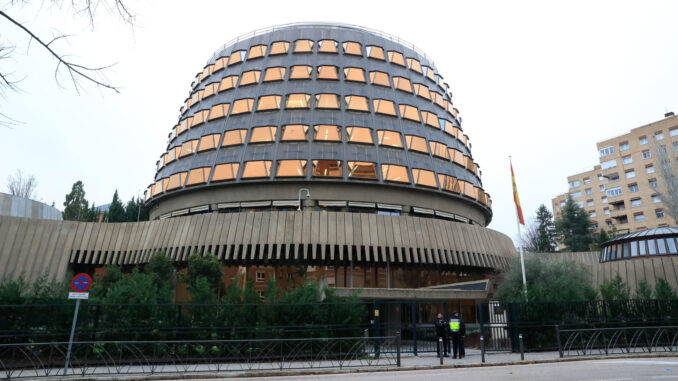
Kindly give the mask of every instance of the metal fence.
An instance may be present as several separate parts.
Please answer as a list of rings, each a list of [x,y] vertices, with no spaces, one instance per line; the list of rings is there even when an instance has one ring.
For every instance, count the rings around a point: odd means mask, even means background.
[[[201,372],[229,372],[329,368],[368,367],[400,367],[400,335],[386,337],[364,337],[246,340],[157,341],[112,341],[74,342],[69,366],[65,367],[68,342],[0,344],[0,377],[8,379],[73,375],[77,376],[151,374]]]
[[[555,330],[558,343],[558,348],[560,357],[621,354],[665,352],[678,352],[678,326],[653,326],[651,327],[628,327],[585,329],[571,329],[561,330],[557,326]]]

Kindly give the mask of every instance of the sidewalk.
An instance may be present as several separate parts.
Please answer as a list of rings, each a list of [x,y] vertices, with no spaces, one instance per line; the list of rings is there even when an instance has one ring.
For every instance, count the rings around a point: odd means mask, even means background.
[[[401,367],[391,366],[343,368],[317,368],[286,370],[271,369],[263,370],[249,370],[235,371],[231,370],[216,372],[197,364],[192,371],[167,373],[139,374],[121,374],[115,375],[109,374],[78,376],[66,376],[27,378],[21,379],[50,380],[48,379],[88,381],[114,381],[197,379],[214,379],[250,377],[303,376],[391,371],[424,370],[452,368],[461,368],[533,364],[607,359],[653,357],[677,357],[675,352],[644,354],[616,355],[602,356],[587,356],[560,358],[558,352],[547,352],[525,353],[525,360],[521,360],[520,353],[486,353],[485,364],[481,360],[480,350],[468,349],[466,357],[461,359],[444,358],[443,365],[440,365],[440,360],[435,353],[426,353],[415,356],[409,353],[401,355]]]

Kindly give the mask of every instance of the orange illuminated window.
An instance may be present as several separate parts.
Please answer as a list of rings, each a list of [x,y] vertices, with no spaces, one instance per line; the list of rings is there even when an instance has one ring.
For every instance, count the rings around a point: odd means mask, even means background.
[[[407,58],[407,64],[408,68],[418,73],[422,74],[422,70],[420,62],[416,59],[412,58]]]
[[[286,68],[284,67],[270,67],[266,69],[264,76],[263,82],[267,82],[280,81],[284,80],[284,77],[286,72]]]
[[[170,163],[178,158],[181,152],[181,146],[178,146],[171,149],[167,152],[167,155],[166,164]]]
[[[408,172],[406,167],[404,166],[389,164],[382,164],[381,166],[382,174],[384,181],[388,181],[404,183],[410,183]]]
[[[325,39],[327,40],[321,40],[318,42],[319,46],[318,51],[320,53],[338,53],[338,45],[337,41],[333,40]]]
[[[155,196],[164,192],[163,186],[167,183],[168,179],[169,178],[165,178],[159,180],[154,184],[151,186],[151,190],[152,196]]]
[[[206,66],[200,74],[199,77],[199,82],[201,82],[205,79],[210,75],[212,74],[213,70],[215,65],[213,64]]]
[[[246,51],[244,50],[240,50],[232,53],[230,57],[228,62],[228,66],[234,65],[239,63],[243,61],[245,59]]]
[[[199,125],[205,122],[209,113],[209,110],[204,109],[206,110],[201,110],[196,112],[193,116],[193,122],[191,126],[190,125],[191,128]]]
[[[292,66],[290,70],[290,78],[288,78],[292,80],[299,79],[311,79],[312,68],[311,66],[303,65],[298,65],[296,66]]]
[[[286,125],[282,126],[281,133],[281,141],[304,141],[308,140],[308,133],[309,125],[294,124],[296,125]]]
[[[433,141],[430,141],[429,144],[431,151],[431,153],[435,156],[446,160],[450,160],[450,158],[446,145],[442,143]]]
[[[440,118],[439,121],[439,125],[440,129],[444,131],[446,133],[456,138],[457,134],[456,130],[458,129],[449,121],[445,119]]]
[[[434,71],[433,69],[427,66],[422,66],[423,73],[425,77],[426,77],[432,81],[437,83]]]
[[[339,76],[338,71],[336,66],[324,65],[322,66],[318,66],[317,69],[317,79],[322,80],[339,80]]]
[[[304,39],[300,39],[302,40],[296,40],[294,45],[294,49],[293,52],[296,53],[308,53],[312,52],[314,42],[310,40]]]
[[[264,96],[260,96],[257,107],[257,111],[262,111],[279,110],[281,105],[282,96],[278,95],[268,95]]]
[[[240,145],[244,144],[245,138],[247,133],[247,129],[239,129],[235,130],[225,131],[223,142],[222,143],[222,147]]]
[[[219,164],[215,166],[213,176],[211,181],[214,182],[221,181],[234,180],[237,174],[239,167],[239,163],[226,163],[224,164]]]
[[[421,113],[422,121],[427,125],[434,128],[438,129],[439,127],[439,123],[437,115],[431,112],[422,110]]]
[[[344,77],[346,81],[359,82],[364,83],[366,82],[365,78],[365,74],[363,69],[354,67],[346,67],[348,68],[344,68]]]
[[[277,41],[273,43],[272,42],[270,53],[269,51],[269,56],[278,55],[287,53],[289,49],[290,43],[286,41]]]
[[[373,99],[373,106],[375,113],[392,116],[396,116],[395,104],[393,101],[382,99]]]
[[[276,137],[277,127],[271,126],[263,126],[257,127],[252,128],[252,132],[249,143],[261,143],[270,142],[274,141]]]
[[[375,163],[370,162],[356,161],[348,161],[348,166],[349,170],[348,177],[351,178],[368,179],[372,179],[376,180],[378,178],[377,176],[376,167]]]
[[[420,118],[419,115],[418,110],[416,107],[409,105],[399,105],[399,108],[400,114],[402,118],[418,122],[420,122]]]
[[[196,152],[196,150],[198,143],[198,139],[193,139],[195,140],[190,140],[185,142],[182,144],[179,157],[182,157],[187,156]]]
[[[170,175],[170,176],[165,188],[165,191],[167,191],[181,187],[184,185],[187,176],[187,172],[180,172]]]
[[[343,175],[342,162],[337,160],[313,160],[312,165],[312,176],[317,177],[342,177]]]
[[[430,96],[430,92],[427,86],[422,84],[416,83],[413,86],[415,94],[418,96],[428,100],[431,100]]]
[[[243,172],[242,177],[243,179],[248,178],[256,178],[269,177],[272,163],[271,161],[249,161],[245,163]]]
[[[341,141],[341,127],[334,125],[315,125],[314,128],[314,141]]]
[[[260,78],[261,71],[257,70],[250,70],[252,71],[247,71],[242,73],[240,85],[240,87],[258,83]]]
[[[449,152],[452,159],[455,163],[465,167],[465,161],[463,153],[457,150],[450,148],[450,152]]]
[[[346,127],[347,135],[347,139],[349,143],[373,144],[373,140],[371,132],[371,129],[364,127]]]
[[[285,107],[287,109],[308,109],[310,106],[310,94],[302,94],[296,93],[298,94],[288,94],[286,98],[286,102]]]
[[[431,90],[430,93],[431,98],[435,104],[444,109],[446,108],[444,97],[443,95],[437,92]]]
[[[368,58],[371,58],[380,60],[384,61],[385,60],[384,49],[378,46],[366,46],[367,54]]]
[[[409,150],[420,152],[428,154],[428,148],[425,139],[421,137],[412,135],[405,135],[406,143]]]
[[[276,173],[276,177],[306,177],[306,168],[307,160],[279,160]]]
[[[475,191],[474,187],[471,183],[461,180],[459,180],[459,184],[461,192],[464,195],[475,199]]]
[[[189,129],[189,124],[192,125],[192,123],[193,117],[191,116],[180,121],[178,126],[177,127],[177,135],[179,135]]]
[[[202,136],[199,143],[199,147],[198,151],[201,152],[213,149],[215,149],[218,145],[221,134],[215,133],[217,134],[213,134]]]
[[[394,64],[396,64],[405,67],[405,62],[404,57],[401,53],[394,51],[388,51],[388,57],[390,62]]]
[[[363,96],[350,95],[345,97],[346,110],[356,111],[369,112],[368,102],[367,98]]]
[[[257,45],[250,47],[250,48],[247,59],[250,60],[258,58],[265,56],[267,50],[267,46],[265,45]]]
[[[412,174],[415,184],[418,185],[428,187],[437,188],[437,186],[434,172],[432,171],[421,169],[412,169]]]
[[[213,71],[213,73],[215,73],[223,69],[226,65],[229,57],[227,56],[225,57],[221,57],[216,60],[215,65]]]
[[[188,176],[188,180],[186,184],[188,186],[202,184],[206,183],[209,177],[211,171],[211,167],[203,167],[190,170]]]
[[[353,42],[349,41],[342,44],[343,48],[344,54],[349,55],[353,55],[362,56],[361,44],[357,42]]]
[[[230,106],[230,104],[226,103],[222,104],[218,104],[211,107],[210,115],[209,120],[213,120],[225,117],[228,113]]]
[[[217,93],[218,92],[219,84],[218,82],[213,82],[206,85],[204,91],[203,95],[203,99],[205,99]]]
[[[395,88],[398,90],[404,91],[410,93],[412,93],[412,88],[409,79],[402,77],[394,76],[393,79]]]
[[[400,133],[395,131],[384,130],[380,130],[377,132],[378,140],[379,144],[385,146],[400,148],[403,148],[401,137]]]
[[[339,99],[338,95],[334,94],[316,94],[315,99],[315,107],[318,109],[340,109]]]
[[[230,76],[224,77],[221,81],[219,92],[221,92],[232,89],[236,86],[238,79],[238,75],[232,75]]]
[[[231,115],[237,115],[251,112],[253,108],[254,100],[253,98],[246,98],[242,99],[239,99],[234,102],[232,108]]]
[[[459,183],[455,177],[450,176],[442,174],[438,174],[438,179],[442,190],[455,193],[460,193]]]
[[[387,73],[378,71],[373,71],[371,72],[370,73],[370,80],[371,84],[376,85],[387,87],[391,87],[389,80],[389,77]]]
[[[190,102],[191,106],[196,104],[197,103],[202,100],[204,92],[202,89],[197,91],[192,94]]]

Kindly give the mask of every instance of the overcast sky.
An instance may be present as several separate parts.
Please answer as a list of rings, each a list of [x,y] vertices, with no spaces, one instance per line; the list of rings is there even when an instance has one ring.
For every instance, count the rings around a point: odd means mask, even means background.
[[[388,32],[411,42],[430,55],[453,91],[453,100],[463,119],[463,130],[471,137],[473,157],[482,169],[484,187],[493,197],[493,220],[489,227],[516,238],[515,210],[512,199],[508,155],[512,155],[524,213],[529,220],[541,202],[550,207],[551,198],[567,190],[566,176],[588,169],[598,162],[595,143],[664,117],[665,108],[678,112],[678,2],[569,1],[565,2],[471,1],[383,1],[293,2],[125,0],[138,15],[138,25],[133,29],[101,10],[93,32],[84,18],[73,17],[70,11],[43,7],[7,5],[8,0],[0,0],[0,9],[30,26],[39,35],[49,37],[58,31],[74,35],[67,42],[54,46],[60,51],[73,54],[80,61],[94,66],[117,63],[107,78],[121,90],[119,94],[85,85],[79,96],[63,77],[64,89],[54,83],[55,62],[33,42],[27,50],[28,40],[18,29],[0,18],[0,40],[18,45],[12,61],[0,61],[0,69],[22,79],[19,92],[8,92],[0,102],[0,112],[22,122],[12,129],[0,127],[0,186],[5,193],[6,177],[18,169],[38,177],[37,199],[63,209],[64,198],[76,180],[84,181],[87,199],[99,204],[109,203],[116,188],[126,201],[152,183],[155,163],[165,147],[167,134],[176,123],[180,107],[197,72],[223,43],[254,29],[290,22],[315,21],[352,23]]]

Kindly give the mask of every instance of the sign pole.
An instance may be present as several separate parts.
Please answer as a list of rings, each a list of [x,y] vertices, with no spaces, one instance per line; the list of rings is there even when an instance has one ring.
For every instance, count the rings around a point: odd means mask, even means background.
[[[70,360],[74,335],[75,328],[76,326],[79,309],[80,303],[80,299],[76,299],[76,302],[74,314],[68,347],[65,365],[64,370],[64,376],[67,375]]]

